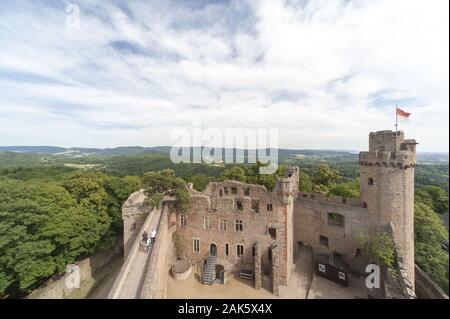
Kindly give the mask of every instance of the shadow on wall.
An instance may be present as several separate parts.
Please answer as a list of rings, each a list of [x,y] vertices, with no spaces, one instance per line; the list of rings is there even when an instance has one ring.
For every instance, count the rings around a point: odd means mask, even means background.
[[[123,261],[123,239],[119,237],[116,247],[111,250],[95,254],[90,257],[77,262],[76,263],[80,281],[79,287],[77,287],[75,280],[76,273],[65,274],[61,276],[51,278],[47,282],[27,296],[26,299],[74,299],[97,298],[106,298],[107,292],[109,292],[108,285],[112,285],[113,279],[117,274]]]
[[[449,299],[448,295],[434,282],[431,280],[432,279],[415,264],[415,292],[418,299]]]

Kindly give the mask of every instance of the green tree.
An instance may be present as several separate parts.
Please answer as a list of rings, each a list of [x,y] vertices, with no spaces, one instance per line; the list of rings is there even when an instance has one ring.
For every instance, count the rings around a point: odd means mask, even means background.
[[[256,184],[264,186],[268,191],[272,191],[275,187],[280,177],[284,177],[285,171],[286,169],[284,165],[279,165],[275,173],[271,174],[260,174],[260,168],[268,165],[264,164],[259,161],[256,164],[245,167],[244,176],[245,174],[245,182],[252,184]]]
[[[157,206],[164,197],[165,196],[173,196],[177,201],[177,205],[182,211],[186,211],[189,207],[190,201],[187,186],[183,179],[175,176],[175,172],[169,168],[158,172],[149,172],[144,175],[143,179],[143,183],[147,197],[147,204],[151,206]]]
[[[246,174],[243,168],[242,168],[238,166],[234,166],[232,167],[227,169],[220,175],[219,180],[223,181],[228,180],[233,180],[242,182],[246,182]]]
[[[329,195],[342,196],[340,197],[349,198],[358,198],[360,197],[359,186],[359,182],[357,181],[352,181],[332,186],[329,190]]]
[[[443,214],[449,211],[449,194],[445,190],[441,188],[436,186],[432,186],[428,185],[420,188],[416,191],[415,195],[419,202],[424,203],[433,208],[433,210],[439,214]]]
[[[299,191],[304,192],[312,192],[313,188],[313,185],[310,176],[306,173],[302,171],[300,171],[299,176]]]
[[[418,265],[422,269],[443,289],[448,293],[449,285],[449,273],[448,269],[449,263],[449,256],[447,252],[442,249],[441,244],[446,241],[448,241],[448,233],[438,215],[432,208],[423,203],[418,202],[415,204],[414,215],[415,254],[415,260]]]
[[[19,296],[30,291],[47,278],[56,273],[64,271],[67,264],[72,262],[81,255],[92,253],[105,231],[102,223],[97,220],[97,213],[79,205],[73,197],[63,188],[53,183],[33,182],[1,181],[0,186],[0,294],[9,294],[13,296]]]
[[[313,186],[313,192],[317,193],[321,193],[322,194],[327,195],[329,191],[327,187],[326,186],[321,184],[318,184]]]
[[[364,252],[369,256],[375,259],[379,263],[388,267],[392,268],[394,264],[394,243],[391,236],[389,234],[382,232],[377,232],[370,234],[363,234],[361,233],[356,236],[356,240]]]
[[[338,171],[325,164],[321,164],[316,168],[315,169],[312,176],[312,180],[315,185],[322,185],[328,188],[335,185],[341,177]]]
[[[62,183],[64,187],[72,196],[80,206],[85,208],[94,213],[98,223],[101,226],[105,241],[108,242],[107,248],[112,242],[111,236],[114,236],[110,231],[111,224],[113,219],[108,212],[108,204],[111,200],[109,197],[107,192],[104,187],[105,183],[105,175],[99,173],[87,172],[75,172],[77,173],[70,174]]]
[[[194,175],[190,175],[184,178],[185,181],[189,183],[193,183],[193,186],[195,190],[200,191],[204,191],[208,183],[214,180],[213,177],[209,176],[205,174],[196,174]]]
[[[116,234],[122,231],[123,223],[122,219],[121,210],[123,204],[129,196],[129,195],[138,190],[142,188],[142,181],[140,177],[134,176],[126,176],[122,178],[107,175],[103,179],[103,187],[107,194],[106,204],[108,213],[111,219],[111,230]]]

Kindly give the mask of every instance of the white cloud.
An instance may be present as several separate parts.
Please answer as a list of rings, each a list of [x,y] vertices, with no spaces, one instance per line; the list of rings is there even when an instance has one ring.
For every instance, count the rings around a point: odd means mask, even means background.
[[[294,148],[327,148],[366,149],[368,131],[393,128],[395,102],[413,114],[410,123],[403,127],[408,137],[416,138],[422,151],[448,150],[448,2],[437,0],[424,2],[416,0],[340,1],[262,1],[202,5],[165,1],[127,2],[117,6],[110,3],[87,1],[80,4],[80,29],[65,29],[64,5],[50,7],[38,3],[22,2],[0,6],[0,145],[35,144],[82,146],[157,145],[169,144],[170,129],[179,126],[191,127],[193,119],[201,119],[204,126],[278,127],[280,131],[280,146]]]

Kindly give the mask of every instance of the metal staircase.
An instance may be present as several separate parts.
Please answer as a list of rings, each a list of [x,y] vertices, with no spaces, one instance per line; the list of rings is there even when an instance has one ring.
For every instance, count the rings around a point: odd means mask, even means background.
[[[216,256],[209,254],[206,259],[206,263],[203,267],[203,271],[202,280],[203,284],[210,284],[210,285],[215,281],[216,273],[215,269],[216,261]]]

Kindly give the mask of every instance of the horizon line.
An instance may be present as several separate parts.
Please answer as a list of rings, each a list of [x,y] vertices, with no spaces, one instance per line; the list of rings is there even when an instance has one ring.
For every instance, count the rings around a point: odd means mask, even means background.
[[[166,145],[146,146],[133,145],[129,146],[102,147],[93,147],[75,146],[67,147],[63,146],[47,145],[0,145],[0,148],[4,148],[37,147],[60,148],[68,150],[75,149],[85,149],[108,150],[122,148],[172,148],[173,146]],[[278,147],[275,149],[281,150],[304,151],[323,151],[346,152],[359,152],[365,150],[351,149],[343,149],[321,148],[290,148]],[[226,147],[202,146],[177,146],[177,148],[191,148],[200,147],[204,148],[207,147],[213,149],[231,149]],[[442,150],[438,151],[419,151],[416,153],[435,153],[448,154],[450,153],[449,149],[445,151]],[[262,148],[246,149],[232,147],[233,150],[237,150],[235,149],[247,151],[252,150],[258,150],[271,149],[271,147]]]

